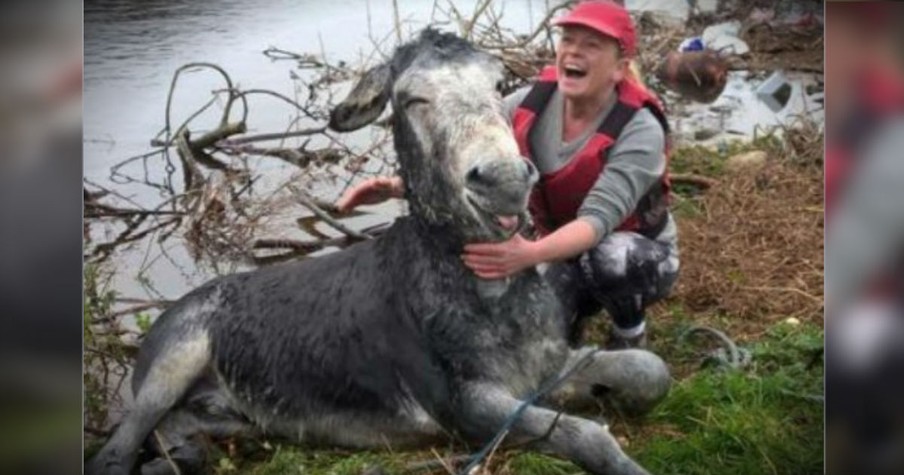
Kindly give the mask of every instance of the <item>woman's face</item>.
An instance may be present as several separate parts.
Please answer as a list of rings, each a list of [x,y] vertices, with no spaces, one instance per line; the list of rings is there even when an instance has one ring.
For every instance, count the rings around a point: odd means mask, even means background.
[[[558,77],[558,88],[566,98],[574,100],[595,97],[607,92],[623,79],[628,66],[628,59],[621,56],[618,42],[591,29],[580,26],[564,26],[556,51],[556,61]]]

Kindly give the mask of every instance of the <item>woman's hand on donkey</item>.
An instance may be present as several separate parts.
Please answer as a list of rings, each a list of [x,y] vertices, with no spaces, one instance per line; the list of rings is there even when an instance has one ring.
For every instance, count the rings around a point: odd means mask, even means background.
[[[506,278],[539,263],[534,241],[527,240],[518,233],[508,240],[497,243],[487,243],[469,244],[465,246],[462,258],[465,264],[469,268],[479,277],[486,279],[499,279]]]
[[[377,204],[385,201],[391,198],[402,198],[404,194],[404,186],[401,177],[383,177],[381,176],[368,179],[357,185],[347,190],[337,202],[336,204],[338,211],[343,213],[348,212],[361,205]]]

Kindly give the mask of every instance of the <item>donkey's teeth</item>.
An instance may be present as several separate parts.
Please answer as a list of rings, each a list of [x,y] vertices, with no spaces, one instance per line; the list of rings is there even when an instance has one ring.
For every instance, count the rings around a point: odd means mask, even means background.
[[[517,215],[497,215],[496,218],[498,224],[504,229],[508,231],[511,231],[517,228],[519,223],[519,219]]]

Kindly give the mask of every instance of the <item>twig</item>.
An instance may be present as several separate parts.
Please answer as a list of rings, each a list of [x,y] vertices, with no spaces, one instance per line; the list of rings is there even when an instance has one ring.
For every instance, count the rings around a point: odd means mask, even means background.
[[[519,49],[523,48],[533,41],[539,34],[548,29],[548,21],[559,11],[568,8],[579,0],[567,0],[557,5],[550,8],[544,18],[539,22],[537,27],[530,33],[519,41],[508,44],[486,45],[481,45],[487,49]]]
[[[467,461],[469,459],[469,455],[457,455],[444,458],[439,455],[434,449],[432,449],[435,459],[429,460],[419,461],[408,463],[405,468],[405,472],[431,471],[441,467],[451,474],[454,474],[454,470],[452,469],[450,464],[460,464]]]
[[[198,168],[195,163],[194,151],[190,145],[188,129],[181,129],[177,135],[176,142],[177,151],[183,166],[184,188],[186,192],[199,189],[205,180],[203,175]]]
[[[110,313],[108,317],[110,320],[118,318],[122,316],[136,314],[143,311],[156,308],[162,308],[168,305],[158,302],[150,302],[136,305],[114,312]]]
[[[293,193],[298,201],[326,223],[335,229],[347,235],[358,239],[365,240],[372,239],[372,236],[358,232],[349,228],[331,216],[314,202],[314,200],[303,191],[294,186],[290,185],[289,188]]]
[[[392,0],[393,12],[393,16],[397,41],[397,45],[400,45],[402,42],[402,35],[398,2],[397,0]]]
[[[119,218],[136,216],[160,216],[183,215],[183,212],[173,211],[151,210],[120,208],[105,204],[91,202],[93,203],[85,203],[85,213],[84,217],[88,219],[94,218],[115,217]]]
[[[306,108],[294,100],[282,94],[273,91],[262,89],[250,89],[237,94],[241,97],[246,97],[250,95],[266,95],[274,97],[283,101],[291,105],[299,111],[304,112],[306,116],[316,121],[316,118],[312,116]],[[335,69],[332,65],[330,68]]]
[[[169,450],[164,446],[163,441],[158,430],[154,430],[154,434],[157,441],[165,458],[171,466],[176,475],[181,475],[181,471],[177,464],[174,461],[169,454]]]
[[[749,286],[740,288],[747,290],[751,290],[771,292],[789,292],[798,294],[820,304],[823,304],[823,300],[821,297],[815,296],[803,291],[803,290],[791,287],[758,287]]]
[[[345,236],[336,238],[332,238],[315,242],[304,241],[288,239],[270,239],[264,238],[255,240],[252,244],[252,249],[290,249],[298,253],[302,253],[307,254],[318,251],[326,247],[343,245],[349,243],[349,238]]]
[[[509,433],[509,429],[506,429],[496,441],[496,442],[486,459],[485,467],[489,467],[493,457],[497,450],[504,440]]]
[[[153,300],[135,298],[123,297],[119,297],[114,300],[118,303],[137,304],[155,304],[161,306],[167,306],[176,302],[172,300],[161,299]]]
[[[708,189],[715,186],[719,183],[718,181],[704,176],[693,174],[671,174],[670,179],[673,184],[686,184],[696,186],[703,189]]]
[[[264,141],[276,140],[288,138],[314,135],[324,133],[327,129],[326,125],[321,127],[309,128],[291,132],[269,133],[245,136],[232,139],[226,139],[217,145],[236,145]]]
[[[218,92],[214,92],[210,100],[203,106],[193,113],[176,128],[177,131],[187,127],[191,122],[193,120],[199,116],[211,106],[217,102]],[[154,146],[167,147],[172,145],[171,141],[170,143],[162,141],[155,137],[155,138],[151,140],[151,145]],[[158,133],[158,137],[165,132],[166,129],[162,129]]]
[[[292,52],[285,50],[280,49],[273,46],[270,46],[261,53],[272,59],[280,60],[285,59],[295,60],[299,60],[303,59],[303,56],[297,53]]]
[[[179,76],[184,72],[193,68],[209,68],[214,70],[220,74],[224,79],[227,85],[227,90],[233,91],[233,84],[231,78],[225,70],[216,64],[203,62],[196,62],[183,65],[176,70],[171,81],[170,90],[168,94],[165,112],[165,132],[166,142],[170,141],[171,124],[170,117],[172,105],[173,95]],[[228,106],[220,122],[226,122],[228,119]]]
[[[484,12],[490,4],[492,0],[484,0],[476,6],[474,13],[471,19],[467,23],[461,36],[469,40],[471,38],[471,34],[478,19]]]
[[[135,234],[131,234],[138,225],[131,226],[112,241],[97,245],[91,255],[99,259],[103,259],[117,247],[127,243],[141,239],[147,235],[174,223],[181,223],[181,217],[176,217],[149,228]]]
[[[437,453],[435,449],[431,448],[431,451],[437,459],[442,465],[442,467],[446,470],[448,474],[452,475],[456,474],[455,473],[451,466]]]

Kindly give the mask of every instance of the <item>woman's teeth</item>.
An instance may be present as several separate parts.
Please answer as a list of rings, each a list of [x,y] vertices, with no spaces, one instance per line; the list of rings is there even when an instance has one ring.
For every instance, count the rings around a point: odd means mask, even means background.
[[[586,70],[581,67],[576,65],[566,64],[563,68],[566,77],[573,78],[580,78],[586,76]]]

